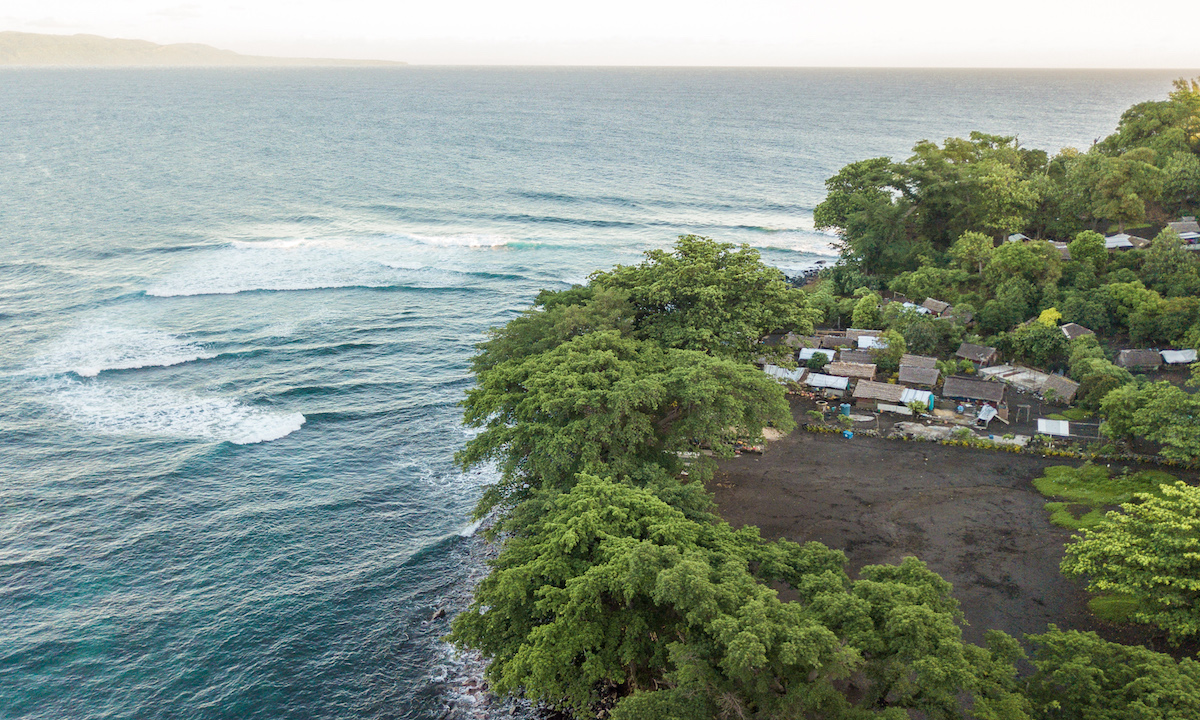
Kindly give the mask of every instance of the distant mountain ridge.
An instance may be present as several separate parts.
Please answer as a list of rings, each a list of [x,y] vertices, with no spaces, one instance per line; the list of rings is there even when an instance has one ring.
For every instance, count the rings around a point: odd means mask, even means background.
[[[286,58],[244,55],[202,44],[192,43],[161,45],[144,40],[114,39],[89,34],[59,35],[2,31],[0,35],[0,66],[147,66],[154,67],[253,66],[260,67],[309,66],[403,66],[407,63],[391,61],[313,58]]]

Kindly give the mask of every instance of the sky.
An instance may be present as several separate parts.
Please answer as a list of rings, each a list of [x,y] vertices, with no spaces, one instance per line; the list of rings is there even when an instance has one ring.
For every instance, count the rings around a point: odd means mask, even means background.
[[[163,43],[198,42],[247,54],[399,60],[416,64],[917,67],[1200,68],[1200,31],[1196,31],[1193,0],[1141,0],[1133,4],[1111,0],[1011,0],[991,4],[969,0],[726,0],[424,0],[189,0],[4,0],[0,5],[0,30],[61,34],[87,33]]]

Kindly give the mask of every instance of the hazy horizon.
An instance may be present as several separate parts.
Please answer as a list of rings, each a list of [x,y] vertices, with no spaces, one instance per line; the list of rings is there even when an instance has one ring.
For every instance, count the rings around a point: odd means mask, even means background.
[[[858,0],[833,7],[772,0],[748,0],[737,5],[702,1],[611,0],[603,5],[580,3],[569,6],[545,0],[516,0],[502,5],[471,0],[379,6],[364,0],[298,0],[286,4],[275,0],[170,2],[161,0],[118,0],[100,5],[80,0],[11,0],[0,16],[0,30],[62,35],[93,34],[108,38],[145,40],[159,44],[200,43],[246,55],[384,60],[429,65],[868,68],[1057,69],[1200,69],[1200,53],[1187,23],[1178,21],[1178,2],[1147,0],[1136,13],[1118,14],[1103,4],[1088,12],[1030,0],[1015,0],[1003,8],[975,8],[940,0],[917,0],[902,7],[882,0]]]

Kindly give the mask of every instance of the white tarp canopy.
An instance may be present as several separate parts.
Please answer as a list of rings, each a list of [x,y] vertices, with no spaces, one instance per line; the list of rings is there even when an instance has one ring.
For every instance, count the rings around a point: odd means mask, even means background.
[[[834,376],[818,373],[809,373],[804,381],[810,386],[842,390],[848,389],[849,377]]]
[[[1197,351],[1192,348],[1187,350],[1165,350],[1160,353],[1165,363],[1170,364],[1183,364],[1197,362]]]
[[[977,419],[987,424],[992,419],[998,415],[997,409],[989,405],[984,405],[978,414]]]
[[[764,372],[771,376],[784,381],[799,382],[803,379],[805,372],[805,368],[799,368],[795,370],[790,370],[774,365],[769,364],[764,367]]]
[[[1043,418],[1038,418],[1038,432],[1042,434],[1066,437],[1070,435],[1068,421],[1054,420]]]
[[[807,361],[811,359],[815,353],[820,353],[824,355],[829,362],[834,360],[836,355],[836,351],[831,349],[811,348],[802,348],[798,354],[798,359],[801,361]]]
[[[877,336],[869,336],[866,335],[858,337],[857,341],[857,347],[860,349],[887,349],[887,345]]]
[[[912,402],[918,402],[926,407],[930,407],[933,397],[933,393],[926,391],[906,388],[902,394],[901,401],[905,406]]]

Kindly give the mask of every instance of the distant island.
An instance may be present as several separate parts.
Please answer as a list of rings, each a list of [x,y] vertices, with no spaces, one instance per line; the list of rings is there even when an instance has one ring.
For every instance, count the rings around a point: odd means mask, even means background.
[[[0,31],[0,66],[135,67],[204,67],[208,66],[289,67],[381,67],[404,66],[403,62],[376,60],[272,57],[245,55],[203,44],[189,43],[162,45],[143,40],[107,38],[91,34],[59,35]]]

